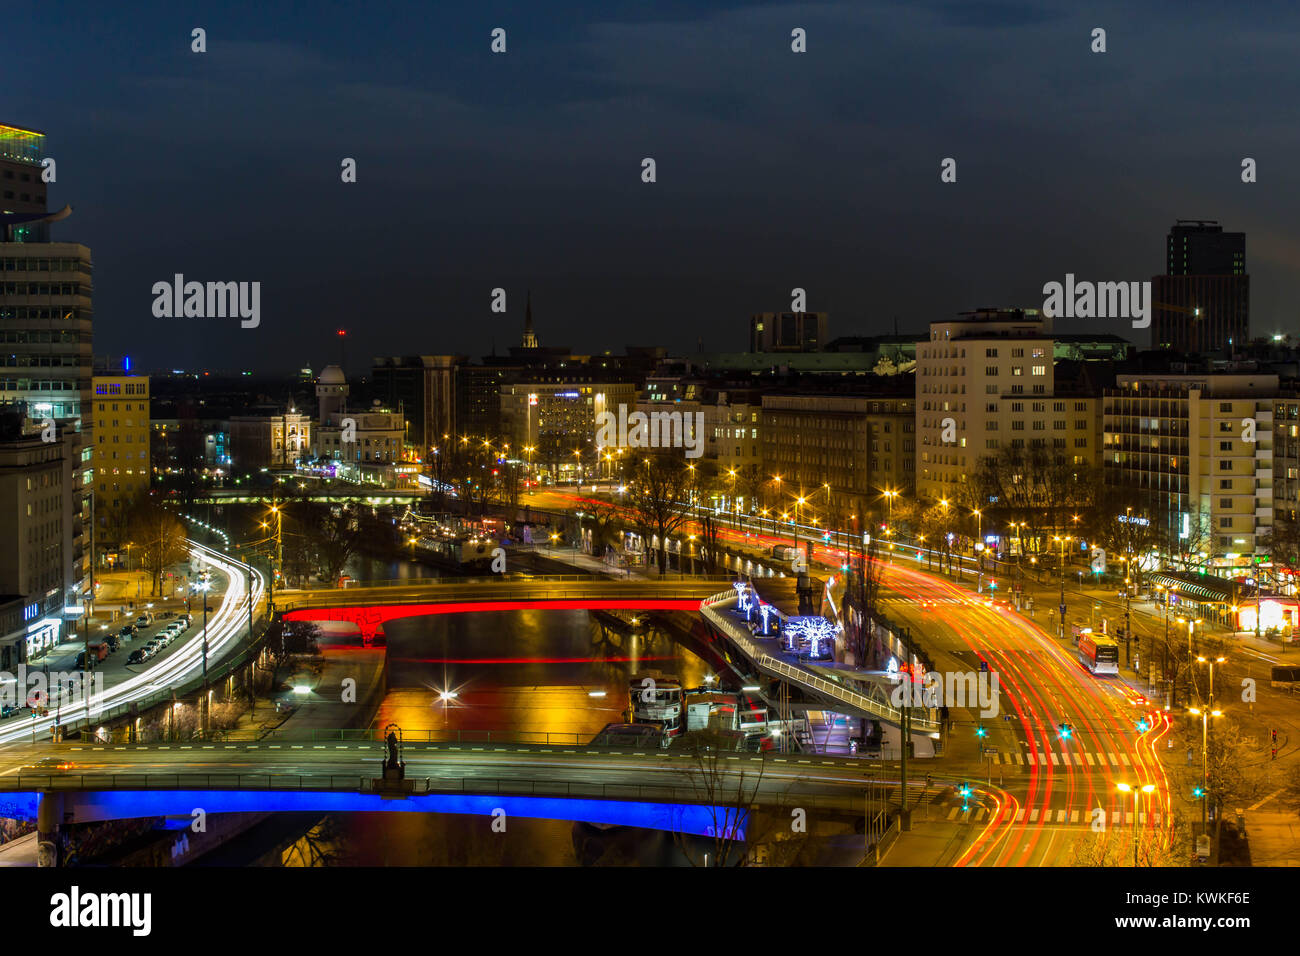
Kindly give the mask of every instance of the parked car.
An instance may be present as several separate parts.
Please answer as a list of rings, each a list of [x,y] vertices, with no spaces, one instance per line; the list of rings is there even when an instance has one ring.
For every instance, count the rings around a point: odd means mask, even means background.
[[[139,615],[134,623],[139,627],[143,627],[147,626],[153,622],[153,618],[152,614],[148,612],[144,612]]]
[[[136,626],[132,624],[126,624],[119,632],[119,636],[123,638],[129,638],[135,634],[137,630]]]
[[[126,663],[129,664],[135,664],[144,663],[147,659],[149,655],[143,647],[132,652],[128,657]]]
[[[151,655],[159,652],[165,645],[165,643],[157,639],[155,639],[144,645]]]
[[[116,652],[120,646],[120,640],[118,635],[112,634],[106,635],[105,642],[109,648],[110,653]]]

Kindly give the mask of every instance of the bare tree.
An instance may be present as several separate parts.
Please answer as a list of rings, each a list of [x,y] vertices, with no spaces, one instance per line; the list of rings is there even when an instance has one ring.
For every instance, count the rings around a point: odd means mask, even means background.
[[[702,853],[699,842],[689,834],[676,830],[674,837],[680,849],[693,866],[740,867],[753,863],[752,847],[763,840],[764,819],[758,814],[757,799],[762,783],[765,765],[763,761],[733,760],[740,741],[730,733],[703,730],[694,732],[686,739],[690,765],[686,773],[699,804],[705,807],[709,823],[704,845],[709,848]],[[749,770],[756,765],[756,772]]]
[[[149,572],[151,577],[151,595],[159,594],[162,575],[168,566],[187,560],[189,551],[186,530],[182,522],[155,498],[145,495],[136,502],[127,521],[127,535],[134,548],[134,554],[141,568]]]
[[[686,502],[694,481],[682,458],[667,452],[659,452],[649,456],[632,469],[632,474],[627,484],[627,502],[630,507],[632,521],[644,538],[648,548],[652,537],[657,539],[656,562],[661,575],[667,573],[667,540],[688,518]]]

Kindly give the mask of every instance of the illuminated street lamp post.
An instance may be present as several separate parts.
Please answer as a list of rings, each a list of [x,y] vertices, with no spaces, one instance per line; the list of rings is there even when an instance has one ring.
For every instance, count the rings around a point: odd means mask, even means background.
[[[1140,795],[1144,793],[1149,794],[1155,791],[1154,784],[1146,784],[1139,787],[1133,787],[1126,783],[1117,783],[1117,789],[1125,793],[1132,793],[1134,798],[1134,867],[1139,866],[1138,849],[1140,806]]]
[[[207,711],[207,697],[209,692],[208,675],[208,593],[212,587],[208,576],[210,572],[204,570],[201,580],[194,585],[202,601],[204,614],[201,651],[202,655],[202,669],[204,696],[203,712],[204,718],[203,730],[206,734],[208,720]]]
[[[1060,542],[1061,554],[1060,563],[1060,637],[1064,639],[1066,610],[1065,587],[1064,581],[1065,551],[1066,543],[1073,539],[1069,536],[1057,536],[1053,539]]]
[[[1189,707],[1189,713],[1202,718],[1203,729],[1202,740],[1203,775],[1200,798],[1202,802],[1202,835],[1208,835],[1208,827],[1207,804],[1209,795],[1208,782],[1208,721],[1211,716],[1217,718],[1223,715],[1221,711],[1204,708]]]

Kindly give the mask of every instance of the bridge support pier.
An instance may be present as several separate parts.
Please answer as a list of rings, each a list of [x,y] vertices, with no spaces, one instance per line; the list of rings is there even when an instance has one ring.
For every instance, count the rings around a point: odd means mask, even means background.
[[[40,796],[37,813],[38,867],[57,867],[61,865],[60,855],[60,830],[64,815],[64,794],[56,792],[43,792]]]

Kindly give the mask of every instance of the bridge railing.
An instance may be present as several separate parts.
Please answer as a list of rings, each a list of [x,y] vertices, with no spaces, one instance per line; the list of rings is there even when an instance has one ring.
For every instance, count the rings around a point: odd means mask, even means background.
[[[354,775],[194,773],[176,774],[103,774],[23,775],[0,777],[0,793],[59,792],[220,790],[384,793],[381,782],[372,777]],[[707,787],[677,786],[666,784],[624,784],[569,781],[459,777],[452,778],[428,777],[408,780],[410,796],[458,794],[471,795],[559,797],[612,800],[704,804],[717,801],[717,793],[710,800]],[[789,803],[805,808],[838,809],[862,814],[866,795],[853,793],[837,794],[797,793],[761,791],[749,802],[761,805]]]
[[[693,588],[680,582],[665,586],[652,582],[612,582],[587,577],[583,585],[572,584],[566,587],[551,581],[522,580],[491,586],[477,585],[454,592],[452,588],[436,589],[408,598],[394,593],[392,603],[412,602],[422,600],[445,601],[501,598],[511,599],[582,600],[598,599],[608,597],[635,601],[639,599],[699,601],[703,591],[715,586],[715,582],[704,582]],[[279,610],[346,605],[350,602],[363,603],[389,599],[362,588],[290,592],[276,591],[276,605]]]
[[[280,589],[277,594],[337,592],[375,587],[413,587],[428,586],[449,588],[482,586],[491,587],[502,581],[521,583],[577,583],[630,586],[655,586],[665,583],[653,578],[635,578],[610,581],[601,577],[588,574],[538,575],[523,573],[502,573],[489,576],[471,577],[441,577],[389,579],[361,582],[346,588]],[[735,575],[687,575],[683,577],[673,576],[671,583],[679,586],[692,583],[714,583],[735,581]]]
[[[901,724],[902,711],[879,698],[860,693],[842,685],[825,679],[767,653],[752,640],[747,628],[717,609],[737,603],[736,591],[717,593],[701,603],[701,611],[708,620],[724,633],[760,668],[802,686],[896,725]],[[937,733],[941,729],[938,722],[911,714],[910,724],[916,732]]]

